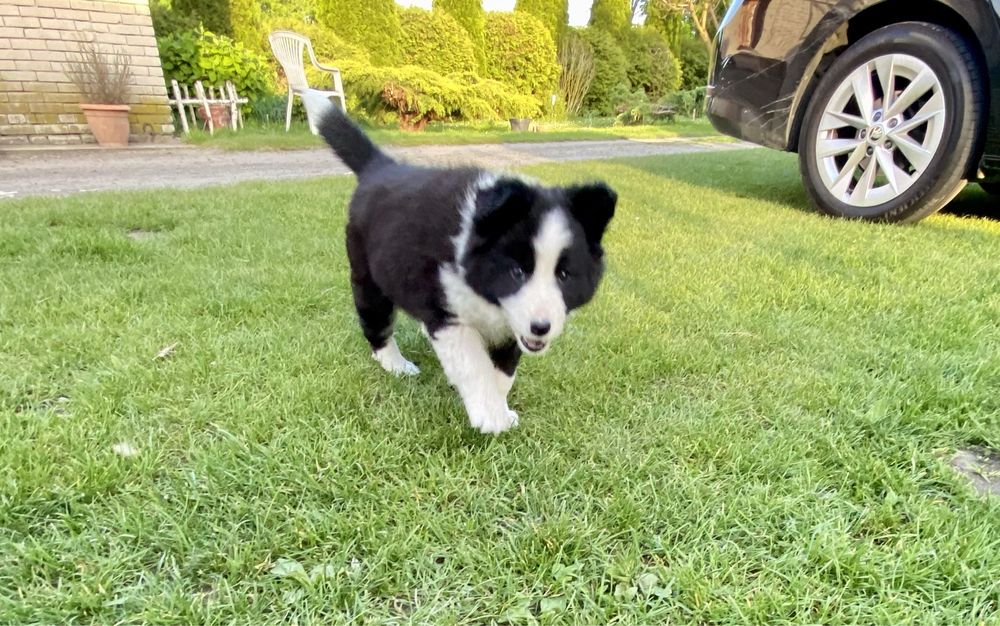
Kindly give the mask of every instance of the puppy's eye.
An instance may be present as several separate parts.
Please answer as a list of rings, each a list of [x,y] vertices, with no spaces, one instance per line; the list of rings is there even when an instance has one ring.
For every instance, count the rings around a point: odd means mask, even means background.
[[[558,269],[556,272],[556,278],[561,282],[565,282],[570,276],[568,271],[564,269]]]
[[[525,273],[523,269],[519,266],[514,266],[510,271],[511,276],[518,281],[523,281],[525,277]]]

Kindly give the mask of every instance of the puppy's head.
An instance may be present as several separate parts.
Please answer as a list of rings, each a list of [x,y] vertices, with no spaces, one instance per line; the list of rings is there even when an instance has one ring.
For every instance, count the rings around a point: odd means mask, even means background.
[[[524,352],[541,355],[563,330],[568,312],[586,303],[593,297],[603,272],[602,236],[614,213],[617,197],[613,190],[601,183],[562,188],[549,188],[532,185],[516,179],[501,179],[478,192],[475,203],[472,226],[462,263],[468,285],[485,299],[501,308],[513,334]]]

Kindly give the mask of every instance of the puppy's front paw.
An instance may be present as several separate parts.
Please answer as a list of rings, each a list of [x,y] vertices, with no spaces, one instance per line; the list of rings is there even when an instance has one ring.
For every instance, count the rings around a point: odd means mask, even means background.
[[[403,357],[393,339],[383,349],[373,352],[372,356],[385,370],[397,376],[412,376],[420,373],[419,368],[413,363]]]
[[[519,425],[518,413],[507,409],[482,416],[478,419],[471,418],[470,420],[473,427],[477,429],[483,434],[490,434],[497,435]]]

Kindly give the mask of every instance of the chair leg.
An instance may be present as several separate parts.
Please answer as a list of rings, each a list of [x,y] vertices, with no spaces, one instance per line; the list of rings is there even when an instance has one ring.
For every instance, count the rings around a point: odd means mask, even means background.
[[[291,119],[292,113],[294,93],[290,87],[289,91],[286,114],[286,133],[290,130]]]
[[[340,101],[341,108],[343,112],[347,113],[346,104],[345,98],[343,94],[344,93],[341,93],[337,95],[337,96]]]

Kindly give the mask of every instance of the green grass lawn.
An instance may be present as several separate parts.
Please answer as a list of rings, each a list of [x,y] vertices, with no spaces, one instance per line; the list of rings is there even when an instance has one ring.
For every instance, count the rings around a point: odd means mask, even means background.
[[[757,150],[531,167],[530,173],[552,182],[605,177],[622,198],[606,244],[610,270],[594,304],[580,311],[548,357],[525,360],[511,398],[522,426],[498,438],[476,435],[414,323],[400,322],[400,345],[424,370],[417,379],[392,379],[369,356],[351,310],[342,232],[352,181],[346,177],[184,192],[125,193],[8,201],[0,244],[0,623],[366,623],[973,624],[1000,620],[1000,500],[979,497],[946,463],[953,449],[970,444],[1000,445],[1000,222],[941,214],[909,228],[831,220],[808,213],[792,156]],[[972,188],[957,201],[962,210],[980,210],[989,201]],[[126,236],[133,228],[152,232],[138,241]],[[134,456],[115,454],[120,443],[131,445]]]
[[[637,126],[613,126],[609,119],[599,119],[590,124],[582,122],[540,122],[538,132],[512,132],[507,124],[433,124],[421,132],[404,131],[394,127],[366,127],[372,139],[381,144],[403,146],[438,144],[444,145],[622,139],[657,140],[680,138],[702,138],[725,141],[733,141],[716,133],[707,120],[680,118],[673,123],[660,123]],[[196,145],[227,150],[287,150],[320,147],[322,141],[310,133],[305,122],[296,122],[287,134],[283,125],[270,124],[266,125],[251,124],[237,132],[224,129],[211,136],[206,132],[195,131],[186,137],[187,142]]]

